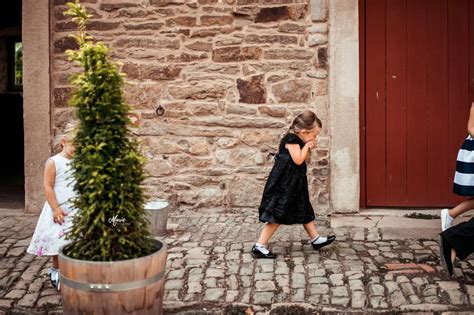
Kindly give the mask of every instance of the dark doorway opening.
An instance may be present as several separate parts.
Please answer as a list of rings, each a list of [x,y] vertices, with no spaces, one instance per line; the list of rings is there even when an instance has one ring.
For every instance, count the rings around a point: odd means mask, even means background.
[[[22,58],[21,27],[22,5],[21,0],[15,0],[0,4],[0,105],[2,120],[0,124],[0,134],[2,137],[2,148],[0,156],[0,209],[5,208],[24,208],[24,145],[22,79],[23,70],[22,67]]]

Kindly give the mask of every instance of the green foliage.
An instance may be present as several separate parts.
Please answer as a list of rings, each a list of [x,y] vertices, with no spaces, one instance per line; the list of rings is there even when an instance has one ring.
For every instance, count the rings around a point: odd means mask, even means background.
[[[23,62],[22,57],[23,59],[22,43],[20,42],[16,42],[15,45],[15,80],[14,82],[15,86],[20,86],[22,85],[23,71]]]
[[[78,26],[78,34],[74,37],[79,45],[79,50],[67,51],[70,59],[82,67],[83,71],[73,76],[71,81],[76,88],[70,101],[70,105],[75,107],[79,124],[75,139],[76,151],[72,164],[76,184],[75,189],[78,195],[73,204],[79,210],[74,219],[72,231],[67,235],[71,243],[65,250],[65,254],[72,258],[96,261],[110,261],[137,258],[151,253],[155,250],[148,227],[149,223],[144,209],[145,197],[141,184],[145,177],[143,169],[145,161],[139,152],[137,142],[130,137],[130,120],[127,115],[130,110],[123,97],[123,76],[119,71],[119,64],[111,61],[108,54],[109,50],[102,42],[94,43],[91,36],[86,35],[86,24],[90,16],[77,0],[76,3],[68,3],[69,9],[66,14],[71,15]]]

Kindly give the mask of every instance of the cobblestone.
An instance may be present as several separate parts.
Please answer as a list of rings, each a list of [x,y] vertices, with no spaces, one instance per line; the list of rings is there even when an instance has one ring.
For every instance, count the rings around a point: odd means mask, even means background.
[[[306,305],[306,309],[364,312],[469,312],[474,310],[474,257],[455,264],[457,276],[449,279],[440,266],[438,247],[436,240],[398,239],[388,239],[382,229],[342,228],[335,230],[323,225],[318,227],[323,235],[331,233],[338,235],[338,240],[331,246],[318,251],[311,249],[303,228],[295,226],[282,226],[271,240],[269,248],[279,256],[274,260],[255,260],[249,252],[261,229],[254,212],[244,210],[240,213],[202,214],[189,211],[169,214],[169,223],[174,227],[164,239],[169,245],[165,285],[164,308],[176,310],[181,305],[184,309],[207,310],[205,314],[217,314],[223,307],[240,303],[252,308],[256,314],[267,314],[274,306]],[[26,310],[26,314],[61,314],[61,299],[44,274],[51,263],[49,257],[37,257],[24,253],[38,217],[26,214],[21,220],[14,216],[7,216],[0,219],[0,312],[14,313]],[[16,240],[17,233],[12,229],[23,231]]]
[[[407,302],[404,296],[401,292],[402,291],[394,291],[393,293],[389,295],[391,304],[394,307],[399,307],[399,306],[407,304]]]
[[[217,302],[224,296],[225,292],[225,290],[221,288],[217,288],[213,289],[207,289],[205,293],[204,300],[206,301]]]
[[[4,298],[9,299],[15,299],[19,300],[20,299],[26,294],[26,290],[13,290],[4,296]]]

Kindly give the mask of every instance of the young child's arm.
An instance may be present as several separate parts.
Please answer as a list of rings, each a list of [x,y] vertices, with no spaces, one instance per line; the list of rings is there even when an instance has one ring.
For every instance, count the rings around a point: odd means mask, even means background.
[[[470,113],[468,123],[467,130],[471,137],[474,137],[474,102],[472,102],[471,105]]]
[[[44,190],[47,202],[53,210],[53,217],[55,218],[55,222],[62,224],[63,222],[63,218],[64,214],[58,204],[54,190],[56,172],[55,167],[54,161],[52,159],[48,159],[45,166],[44,177]]]
[[[292,159],[295,164],[299,165],[303,164],[306,159],[308,155],[309,151],[315,147],[315,143],[314,141],[310,141],[305,144],[303,148],[302,148],[297,144],[286,144],[285,146],[289,152]]]

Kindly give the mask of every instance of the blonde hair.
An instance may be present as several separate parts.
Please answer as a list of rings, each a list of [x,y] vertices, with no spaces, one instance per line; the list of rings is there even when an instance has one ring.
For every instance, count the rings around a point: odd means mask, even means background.
[[[74,140],[75,134],[78,124],[77,120],[72,120],[67,123],[62,133],[58,134],[55,138],[55,145],[59,145],[61,144],[61,140],[64,139],[68,142],[70,142]]]
[[[288,130],[288,132],[298,133],[305,129],[306,130],[310,130],[316,127],[322,128],[322,123],[315,113],[309,110],[306,110],[295,117],[293,121]]]

